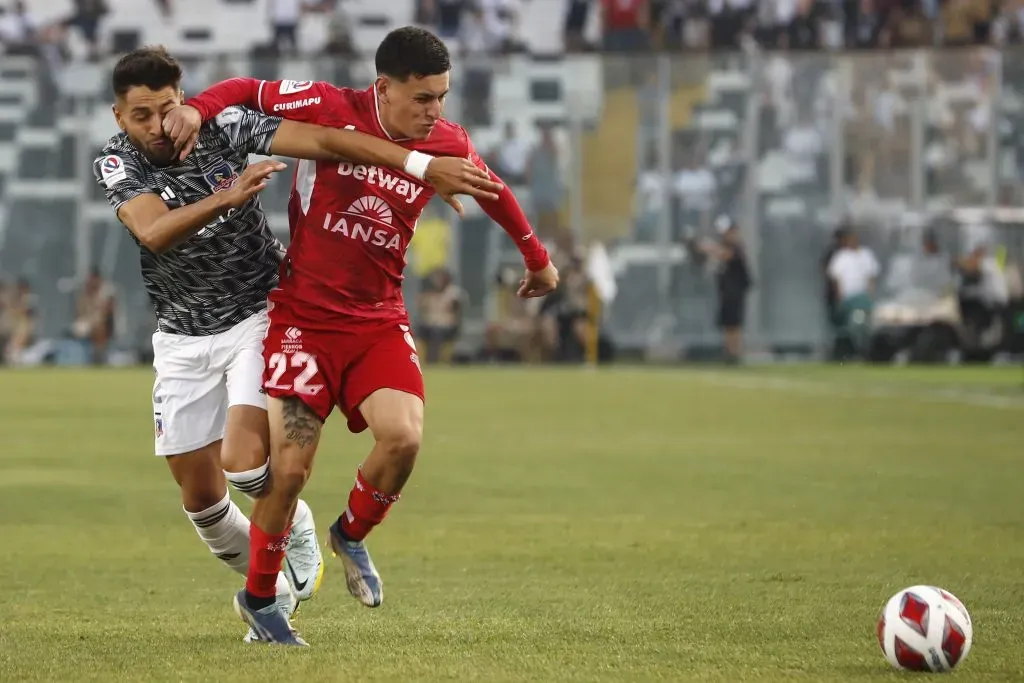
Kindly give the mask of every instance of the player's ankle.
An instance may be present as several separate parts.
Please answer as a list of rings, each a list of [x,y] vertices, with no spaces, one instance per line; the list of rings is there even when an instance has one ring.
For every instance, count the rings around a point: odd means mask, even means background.
[[[247,590],[245,593],[245,597],[246,605],[251,609],[257,610],[265,608],[275,603],[276,598],[273,596],[268,597],[256,596]]]

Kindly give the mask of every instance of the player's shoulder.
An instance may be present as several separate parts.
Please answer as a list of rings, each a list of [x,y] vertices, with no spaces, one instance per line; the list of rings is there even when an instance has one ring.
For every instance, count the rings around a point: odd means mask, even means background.
[[[125,133],[122,132],[111,137],[101,151],[100,155],[94,159],[93,165],[94,173],[97,179],[108,187],[128,177],[129,173],[137,172],[141,163],[141,156],[133,146]]]
[[[462,125],[446,119],[442,118],[437,121],[428,139],[420,143],[417,148],[422,151],[436,155],[453,156],[461,157],[467,155],[469,151],[469,134]]]

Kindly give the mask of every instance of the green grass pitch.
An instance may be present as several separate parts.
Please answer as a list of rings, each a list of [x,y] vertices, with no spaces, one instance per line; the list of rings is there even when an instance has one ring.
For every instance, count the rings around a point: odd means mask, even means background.
[[[177,490],[161,460],[153,456],[150,371],[0,371],[0,577],[0,681],[696,681],[899,681],[909,676],[891,671],[874,640],[875,619],[888,596],[906,586],[923,582],[948,588],[965,602],[975,622],[975,645],[954,680],[1024,682],[1024,381],[1019,368],[923,369],[811,368],[722,370],[628,369],[428,369],[427,429],[419,463],[402,501],[369,541],[386,586],[384,606],[372,612],[348,597],[340,569],[330,557],[322,589],[294,621],[312,647],[303,651],[247,645],[229,602],[242,581],[210,556],[181,512]],[[355,470],[371,442],[330,420],[306,495],[322,533],[343,507]]]

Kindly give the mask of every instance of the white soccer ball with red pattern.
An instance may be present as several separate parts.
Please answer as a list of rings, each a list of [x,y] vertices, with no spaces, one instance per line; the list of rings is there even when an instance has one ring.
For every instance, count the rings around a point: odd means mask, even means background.
[[[901,590],[888,601],[878,621],[877,632],[879,643],[888,662],[896,669],[929,672],[949,672],[967,657],[972,644],[973,630],[970,616],[962,602],[949,592],[938,587],[919,585]]]

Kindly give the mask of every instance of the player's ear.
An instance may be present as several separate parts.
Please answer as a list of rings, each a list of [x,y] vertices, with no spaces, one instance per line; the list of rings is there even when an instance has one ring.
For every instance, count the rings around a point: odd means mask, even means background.
[[[375,87],[379,97],[380,97],[383,102],[388,102],[388,91],[389,81],[385,76],[379,75],[375,82]]]
[[[125,129],[122,120],[122,118],[116,104],[113,104],[111,108],[116,122],[121,130],[124,131]]]

